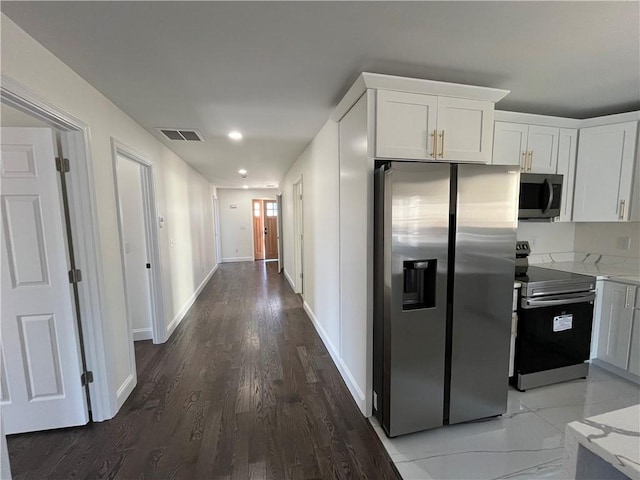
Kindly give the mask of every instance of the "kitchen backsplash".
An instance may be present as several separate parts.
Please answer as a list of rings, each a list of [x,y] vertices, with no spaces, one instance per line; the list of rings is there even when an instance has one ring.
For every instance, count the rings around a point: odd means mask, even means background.
[[[571,261],[585,262],[622,263],[628,260],[640,259],[640,222],[612,223],[554,223],[520,222],[517,231],[517,239],[530,241],[531,250],[530,263],[566,262]]]

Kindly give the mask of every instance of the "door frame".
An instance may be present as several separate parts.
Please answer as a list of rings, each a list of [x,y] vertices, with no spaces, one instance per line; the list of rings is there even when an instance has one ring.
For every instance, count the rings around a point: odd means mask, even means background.
[[[156,199],[153,163],[148,160],[112,136],[111,140],[114,180],[121,259],[127,309],[127,322],[129,327],[131,371],[136,371],[133,332],[131,314],[128,307],[128,293],[125,256],[123,214],[118,181],[118,155],[138,164],[141,168],[143,204],[144,222],[147,251],[152,267],[150,271],[150,298],[152,318],[152,339],[154,344],[166,342],[166,330],[164,326],[164,313],[163,284],[158,220],[159,216]]]
[[[0,101],[29,115],[43,121],[59,132],[64,155],[73,159],[68,176],[67,191],[69,199],[70,220],[74,243],[74,253],[83,278],[78,284],[81,323],[83,331],[87,368],[93,372],[94,382],[89,384],[91,399],[91,413],[94,421],[102,421],[112,418],[118,410],[117,400],[108,371],[104,324],[106,300],[104,294],[104,272],[98,259],[102,258],[96,202],[93,160],[91,155],[89,125],[35,93],[6,75],[0,75]]]
[[[251,221],[252,229],[253,261],[265,260],[266,254],[265,250],[264,233],[264,200],[261,198],[251,198]],[[255,202],[259,202],[260,204],[261,213],[260,218],[261,226],[259,234],[257,234],[255,226],[255,218],[254,214]],[[262,244],[263,258],[261,259],[256,258],[256,243],[255,241],[258,236],[262,239]]]
[[[281,273],[283,269],[284,265],[283,254],[283,229],[282,210],[283,212],[282,203],[282,194],[277,194],[276,197],[277,213],[278,217],[277,222],[277,228],[278,250],[278,272]]]
[[[304,230],[303,199],[303,176],[301,175],[292,183],[293,201],[293,212],[294,250],[294,266],[295,274],[294,287],[294,293],[299,293],[304,299],[304,238],[303,234]]]
[[[222,256],[221,251],[220,223],[220,213],[219,202],[217,194],[213,198],[213,204],[214,226],[215,245],[216,259],[216,265],[220,264]]]

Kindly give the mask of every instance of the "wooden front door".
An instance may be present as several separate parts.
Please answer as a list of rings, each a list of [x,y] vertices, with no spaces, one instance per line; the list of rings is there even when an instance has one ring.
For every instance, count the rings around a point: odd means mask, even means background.
[[[258,199],[252,199],[252,206],[253,229],[254,247],[254,260],[265,260],[264,246],[263,205],[263,201]]]
[[[265,259],[278,259],[278,238],[277,223],[278,217],[277,202],[274,200],[264,200],[264,233],[265,255]]]

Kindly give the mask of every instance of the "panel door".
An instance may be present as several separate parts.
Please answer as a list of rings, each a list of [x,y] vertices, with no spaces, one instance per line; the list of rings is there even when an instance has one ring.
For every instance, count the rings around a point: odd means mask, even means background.
[[[528,171],[534,173],[552,174],[556,173],[558,153],[559,129],[545,126],[530,125],[528,136],[529,167]]]
[[[143,167],[138,163],[118,154],[117,161],[117,176],[124,256],[124,261],[127,295],[127,303],[133,331],[133,340],[146,340],[152,338],[152,324],[153,320],[151,300],[151,286],[150,269],[146,266],[151,264],[147,246],[148,242],[145,220],[145,202],[143,186]]]
[[[633,302],[629,296],[635,294],[635,287],[615,282],[605,281],[603,287],[599,310],[599,320],[600,326],[598,344],[598,358],[622,369],[627,369],[628,365],[631,336],[633,313]]]
[[[635,306],[633,314],[632,331],[631,336],[628,371],[640,377],[640,295],[638,295],[638,289],[636,289],[635,302]]]
[[[576,171],[573,221],[628,221],[634,166],[637,126],[637,121],[619,124],[580,129]]]
[[[262,200],[254,199],[252,202],[253,234],[254,252],[254,260],[262,260],[265,258],[264,249],[263,214],[263,204]]]
[[[447,97],[438,97],[437,124],[438,135],[437,144],[437,159],[452,161],[487,163],[491,163],[492,156],[494,113],[494,106],[493,102]]]
[[[495,122],[494,127],[494,139],[492,163],[502,165],[520,165],[523,172],[525,168],[528,133],[529,127],[525,124],[521,124],[505,122]]]
[[[278,237],[277,224],[278,218],[277,201],[264,201],[264,233],[265,255],[265,259],[278,259]]]
[[[53,132],[49,129],[35,128],[2,128],[1,169],[2,237],[1,241],[2,273],[2,300],[1,313],[2,343],[0,347],[1,405],[3,419],[7,434],[82,425],[88,422],[87,406],[80,380],[81,366],[77,327],[74,315],[68,272],[68,265],[58,182],[55,169]]]
[[[376,156],[382,158],[414,159],[419,160],[436,160],[435,134],[436,126],[436,112],[438,105],[438,97],[434,96],[382,90],[377,90],[376,138]]]
[[[557,168],[557,173],[563,175],[562,200],[559,221],[569,222],[572,220],[573,206],[573,199],[575,179],[576,156],[578,135],[576,129],[560,129],[559,134],[559,138]]]

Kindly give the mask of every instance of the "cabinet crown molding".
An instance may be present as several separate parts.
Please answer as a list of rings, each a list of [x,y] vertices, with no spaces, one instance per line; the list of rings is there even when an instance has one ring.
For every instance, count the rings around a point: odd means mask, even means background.
[[[640,121],[640,111],[636,111],[583,119],[542,115],[508,111],[494,110],[494,117],[495,121],[504,122],[565,128],[579,129],[587,127],[609,125],[619,123],[624,123],[634,121]]]
[[[331,120],[338,122],[368,89],[381,90],[388,90],[411,93],[423,94],[489,101],[494,103],[505,97],[511,91],[499,89],[415,78],[363,72],[349,89],[337,106],[331,116]]]

